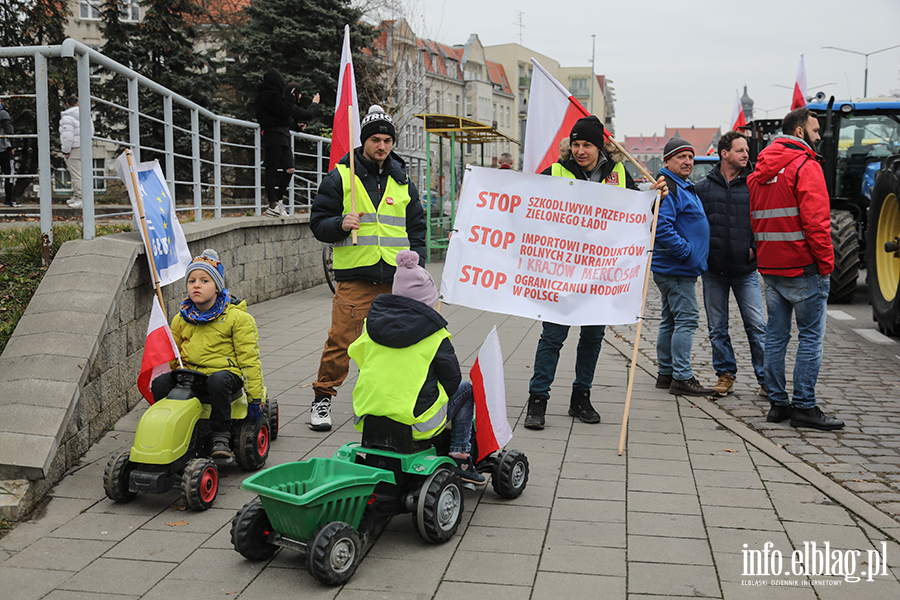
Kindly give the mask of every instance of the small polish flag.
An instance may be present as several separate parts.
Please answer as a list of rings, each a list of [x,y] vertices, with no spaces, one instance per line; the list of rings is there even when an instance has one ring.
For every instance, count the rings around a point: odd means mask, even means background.
[[[803,54],[801,56],[798,68],[795,85],[793,90],[793,94],[791,107],[791,111],[806,106],[807,81]]]
[[[179,353],[168,324],[164,316],[157,296],[154,296],[150,320],[148,326],[146,342],[138,378],[138,389],[151,406],[154,402],[150,386],[151,382],[158,376],[171,371],[170,362],[179,358]]]
[[[743,108],[740,98],[740,94],[736,92],[736,100],[732,117],[732,130],[737,130],[746,128],[747,124],[746,119],[744,115]]]
[[[470,377],[473,387],[475,403],[475,416],[476,440],[478,451],[477,461],[506,445],[512,438],[512,430],[507,420],[502,352],[496,328],[495,326],[485,340],[470,371]]]
[[[338,104],[334,116],[330,157],[329,164],[329,171],[333,169],[340,159],[354,148],[360,146],[359,132],[360,124],[358,105],[357,92],[351,54],[349,25],[345,25],[343,46],[337,92]],[[351,148],[348,107],[352,106],[353,124],[353,140]]]
[[[534,67],[529,97],[523,159],[523,173],[539,173],[556,162],[559,156],[559,144],[562,139],[568,137],[575,122],[579,119],[590,115],[589,111],[576,99],[550,74],[532,57]],[[609,139],[609,133],[604,128],[604,138]]]

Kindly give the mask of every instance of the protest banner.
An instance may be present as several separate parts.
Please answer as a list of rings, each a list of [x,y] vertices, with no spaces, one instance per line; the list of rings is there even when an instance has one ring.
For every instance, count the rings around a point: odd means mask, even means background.
[[[651,207],[657,192],[643,192],[572,179],[519,173],[469,166],[463,184],[454,229],[449,244],[441,284],[442,302],[568,325],[629,324],[640,319],[653,213]]]

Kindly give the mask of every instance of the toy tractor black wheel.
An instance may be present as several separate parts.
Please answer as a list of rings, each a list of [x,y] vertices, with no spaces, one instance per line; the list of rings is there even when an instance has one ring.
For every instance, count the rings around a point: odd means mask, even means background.
[[[361,561],[363,548],[360,537],[353,527],[343,522],[335,521],[326,524],[315,533],[308,546],[307,559],[307,567],[310,574],[319,581],[327,585],[340,585],[347,582],[351,578]]]
[[[498,457],[495,464],[491,479],[493,490],[501,497],[511,499],[519,497],[526,487],[529,473],[529,464],[525,454],[516,450],[509,450],[501,453]]]
[[[421,537],[430,543],[442,543],[448,541],[456,532],[462,519],[464,508],[464,500],[458,476],[449,470],[441,468],[428,477],[420,490],[416,510],[413,514],[413,521],[415,528]]]
[[[236,461],[242,469],[251,471],[260,469],[265,463],[268,457],[270,442],[270,432],[267,417],[262,414],[255,424],[249,417],[241,421],[234,436],[234,452]]]
[[[898,245],[897,238],[900,234],[900,155],[887,160],[880,171],[872,191],[868,218],[866,247],[867,279],[874,319],[882,332],[891,335],[900,335],[900,259],[895,254],[894,246]]]
[[[230,533],[233,546],[235,550],[248,560],[260,561],[271,558],[278,549],[278,546],[268,543],[267,539],[272,527],[259,498],[256,498],[243,506],[233,519]]]
[[[280,422],[280,414],[277,400],[273,399],[268,401],[267,402],[267,413],[269,429],[269,437],[270,441],[275,441],[278,437]]]
[[[215,463],[211,458],[197,457],[188,462],[182,477],[182,491],[189,508],[199,511],[207,510],[215,500],[218,490],[218,471]]]
[[[137,493],[129,491],[129,478],[131,469],[129,460],[130,450],[124,450],[110,457],[105,469],[103,479],[103,484],[104,490],[108,498],[117,503],[123,503],[131,501],[136,497]]]
[[[856,220],[849,211],[841,210],[831,210],[831,235],[834,252],[834,270],[831,274],[830,291],[828,301],[832,303],[847,303],[852,301],[856,291],[859,268],[859,242],[857,234]]]
[[[330,244],[326,244],[322,250],[322,261],[326,281],[333,294],[335,291],[335,280],[333,264],[333,246]]]

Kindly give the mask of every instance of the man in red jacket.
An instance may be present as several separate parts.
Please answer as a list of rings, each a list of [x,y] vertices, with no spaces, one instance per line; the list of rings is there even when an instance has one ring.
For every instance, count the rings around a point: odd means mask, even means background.
[[[783,135],[778,136],[760,153],[755,172],[748,177],[752,227],[757,246],[758,268],[765,281],[768,318],[765,341],[765,379],[771,406],[766,421],[779,422],[789,419],[792,426],[831,430],[843,428],[844,422],[826,416],[816,404],[815,386],[821,362],[826,319],[826,305],[834,259],[830,230],[830,204],[823,173],[815,147],[820,138],[817,115],[804,106],[787,114],[782,123]],[[793,394],[790,404],[786,390],[785,367],[786,348],[790,338],[792,312],[795,316],[798,330],[798,345],[793,378]]]

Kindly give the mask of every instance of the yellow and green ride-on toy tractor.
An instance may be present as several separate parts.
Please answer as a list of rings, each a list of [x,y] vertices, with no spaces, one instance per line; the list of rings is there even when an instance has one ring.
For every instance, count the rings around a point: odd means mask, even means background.
[[[165,398],[151,405],[140,419],[132,448],[112,455],[104,472],[103,483],[106,496],[119,503],[131,501],[139,493],[159,494],[176,488],[183,493],[187,506],[194,510],[206,510],[211,506],[218,492],[218,466],[210,456],[212,443],[209,421],[211,407],[205,400],[207,375],[188,369],[177,369],[172,372],[177,384]],[[264,466],[268,456],[270,442],[277,438],[279,417],[277,401],[267,399],[265,387],[260,408],[251,409],[243,389],[239,390],[232,399],[231,447],[237,464],[245,470],[254,471]]]

